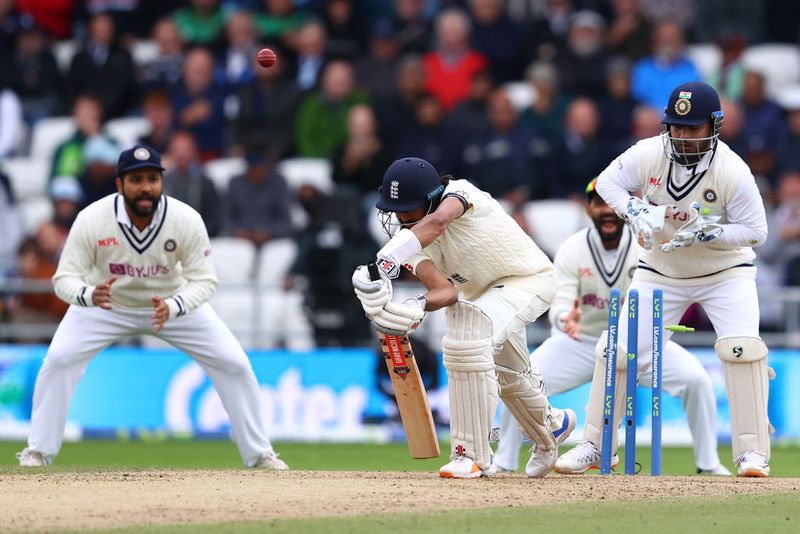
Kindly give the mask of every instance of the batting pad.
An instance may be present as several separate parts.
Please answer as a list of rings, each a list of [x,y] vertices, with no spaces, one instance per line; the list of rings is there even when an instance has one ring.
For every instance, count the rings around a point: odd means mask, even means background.
[[[770,456],[770,425],[768,420],[769,370],[767,364],[768,349],[760,338],[750,337],[731,337],[718,339],[715,345],[715,351],[723,363],[727,394],[731,415],[731,437],[733,449],[733,457],[737,458],[746,451],[755,451],[765,454],[768,460]]]
[[[447,373],[450,407],[451,460],[461,453],[471,458],[483,469],[490,467],[492,451],[488,441],[498,401],[498,387],[494,369],[492,351],[492,325],[490,320],[477,306],[464,302],[458,302],[448,309],[446,334],[443,340],[443,362]]]
[[[587,416],[584,433],[584,440],[593,442],[598,450],[602,450],[602,433],[604,413],[604,403],[606,364],[607,332],[603,331],[595,348],[596,359],[589,400],[587,408]],[[616,431],[612,432],[612,454],[616,453],[618,445],[618,434],[617,429],[620,422],[625,400],[627,371],[625,366],[620,370],[619,360],[626,362],[625,358],[620,358],[618,348],[616,379],[614,399],[614,406],[612,428]]]

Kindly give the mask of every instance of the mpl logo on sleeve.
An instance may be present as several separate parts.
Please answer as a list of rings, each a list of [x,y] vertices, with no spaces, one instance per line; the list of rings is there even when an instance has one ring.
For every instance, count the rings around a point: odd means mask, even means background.
[[[99,239],[98,242],[98,246],[100,247],[117,246],[119,243],[116,237],[106,237],[108,238]]]

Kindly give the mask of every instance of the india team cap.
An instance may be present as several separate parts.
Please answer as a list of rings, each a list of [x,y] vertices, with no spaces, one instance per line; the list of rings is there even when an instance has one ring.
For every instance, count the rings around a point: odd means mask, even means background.
[[[664,116],[661,122],[666,125],[687,126],[698,126],[711,121],[717,114],[721,114],[720,98],[716,90],[707,83],[698,81],[692,81],[680,85],[673,90],[669,98],[668,103],[664,111]]]
[[[146,168],[154,168],[164,172],[164,168],[161,165],[161,157],[157,150],[147,145],[141,144],[137,144],[131,148],[122,152],[119,157],[117,168],[117,176],[123,176],[124,174],[134,170]]]

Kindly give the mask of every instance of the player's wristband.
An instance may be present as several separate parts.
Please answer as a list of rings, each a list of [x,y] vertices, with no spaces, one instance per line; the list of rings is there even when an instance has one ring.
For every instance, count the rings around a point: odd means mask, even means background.
[[[398,266],[402,266],[413,256],[422,250],[422,246],[416,235],[410,230],[405,228],[397,232],[387,244],[377,252],[377,258],[384,259],[394,262]]]
[[[83,286],[78,292],[76,296],[76,303],[83,307],[95,307],[96,305],[93,300],[93,294],[96,286]]]
[[[167,305],[169,309],[169,320],[186,314],[188,311],[182,298],[179,294],[175,296],[164,299],[164,301]]]

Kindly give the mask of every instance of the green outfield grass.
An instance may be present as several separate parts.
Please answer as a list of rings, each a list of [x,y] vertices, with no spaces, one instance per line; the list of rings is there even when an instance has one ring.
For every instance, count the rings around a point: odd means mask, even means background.
[[[242,468],[236,447],[232,442],[212,440],[169,440],[135,441],[89,440],[75,443],[65,443],[53,467],[66,470],[79,469],[105,469],[185,468],[190,469],[217,468]],[[444,461],[444,452],[441,459],[417,460],[410,458],[407,445],[400,443],[383,444],[303,443],[276,443],[275,448],[293,469],[302,470],[418,471],[436,471]],[[800,446],[774,446],[770,467],[774,476],[800,477]],[[663,453],[663,475],[689,475],[695,473],[692,450],[687,448],[666,447]],[[0,441],[0,472],[10,472],[17,462],[14,455],[26,445],[21,442]],[[642,447],[638,451],[637,458],[645,472],[649,472],[650,449]],[[720,457],[725,465],[732,468],[730,447],[720,447]],[[521,467],[527,461],[528,453],[521,452]],[[449,445],[442,443],[442,450],[446,451]],[[620,449],[620,458],[624,460],[624,450]]]

